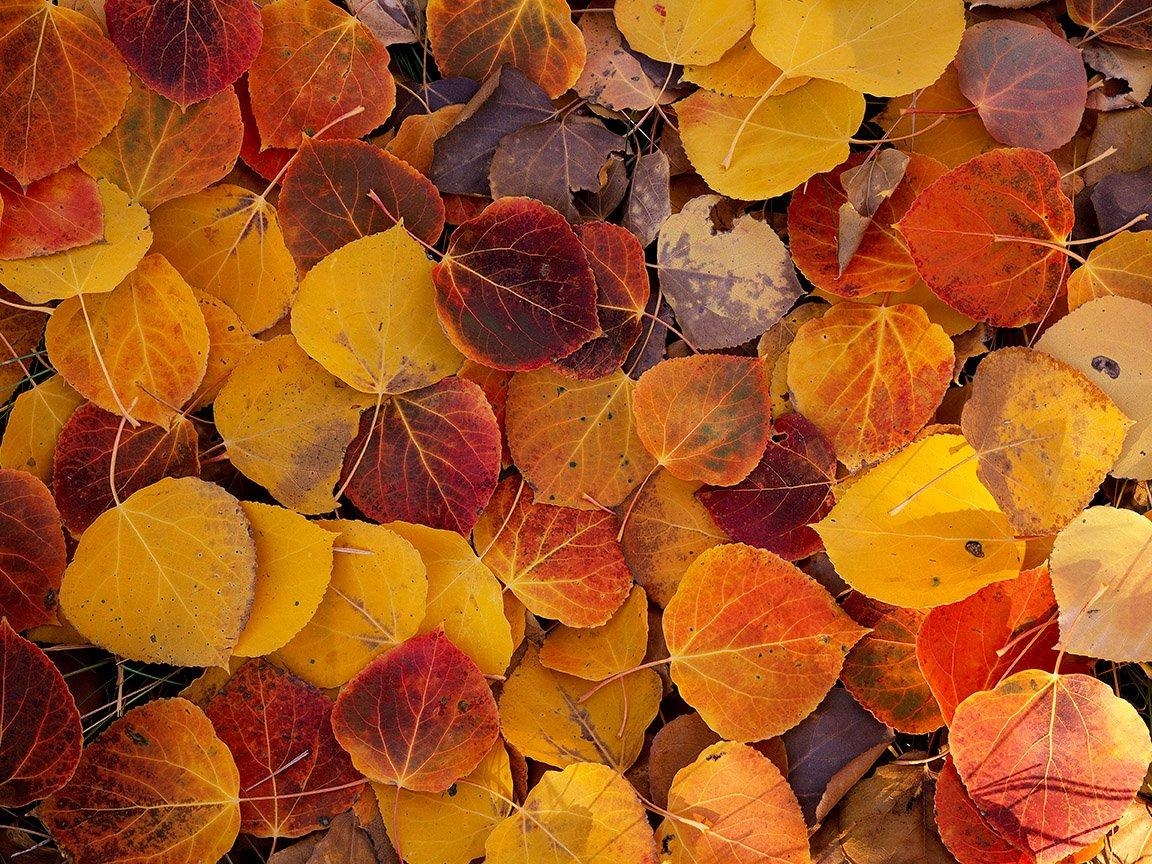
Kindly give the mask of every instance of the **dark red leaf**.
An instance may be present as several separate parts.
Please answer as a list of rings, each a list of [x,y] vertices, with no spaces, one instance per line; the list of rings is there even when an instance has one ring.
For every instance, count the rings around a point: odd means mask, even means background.
[[[31,474],[19,470],[0,469],[0,613],[17,631],[55,622],[55,609],[66,563],[66,549],[60,518],[51,494],[43,482]]]

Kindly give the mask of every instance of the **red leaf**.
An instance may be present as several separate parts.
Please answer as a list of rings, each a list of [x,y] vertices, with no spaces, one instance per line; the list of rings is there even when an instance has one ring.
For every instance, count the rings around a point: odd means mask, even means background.
[[[103,206],[97,190],[96,181],[77,166],[73,165],[32,183],[25,189],[10,175],[0,171],[0,261],[49,254],[93,243],[104,237]]]
[[[965,789],[950,755],[937,781],[934,803],[936,820],[941,839],[960,864],[1031,864],[1034,860],[1030,854],[1017,848],[994,832],[982,816]]]
[[[476,768],[498,738],[500,724],[496,703],[484,677],[473,661],[439,630],[413,638],[372,662],[344,687],[337,699],[331,722],[336,736],[359,770],[374,781],[415,791],[442,792]]]
[[[257,56],[262,38],[262,27],[259,9],[251,0],[107,0],[104,6],[110,38],[124,57],[128,65],[150,88],[183,107],[208,98],[228,87],[246,71]]]
[[[80,759],[82,740],[80,716],[73,698],[61,673],[42,650],[16,633],[7,621],[0,620],[0,672],[3,684],[0,688],[0,807],[20,807],[45,797],[63,786],[72,776]]]
[[[334,737],[331,724],[333,702],[314,687],[262,659],[252,659],[239,668],[204,709],[219,736],[233,754],[240,775],[241,801],[241,830],[262,837],[296,837],[325,827],[333,817],[350,808],[362,792],[361,778]]]
[[[362,414],[359,432],[347,450],[344,472],[355,471],[347,487],[347,495],[368,517],[383,523],[399,520],[452,530],[468,535],[496,486],[501,465],[502,440],[496,419],[479,385],[451,376],[429,387],[387,399],[382,405],[373,429],[373,410]],[[365,437],[370,436],[365,450]]]
[[[56,622],[55,609],[66,563],[66,549],[60,518],[51,494],[43,482],[31,474],[19,470],[0,469],[0,612],[17,631]]]

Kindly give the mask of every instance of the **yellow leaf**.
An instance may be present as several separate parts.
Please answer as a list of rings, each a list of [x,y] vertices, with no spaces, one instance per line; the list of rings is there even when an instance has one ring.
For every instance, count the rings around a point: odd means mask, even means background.
[[[466,864],[483,856],[485,842],[495,825],[507,817],[512,809],[509,802],[514,793],[509,758],[503,741],[497,741],[478,767],[449,790],[441,793],[417,792],[383,784],[373,784],[380,811],[394,846],[403,850],[405,860],[411,864]]]
[[[602,765],[577,763],[557,772],[547,772],[529,793],[521,809],[497,826],[486,842],[486,864],[541,864],[548,861],[576,864],[657,864],[656,847],[646,814],[632,786],[616,772]]]
[[[750,200],[774,197],[791,191],[817,173],[833,169],[849,156],[849,140],[863,121],[865,105],[863,95],[849,88],[829,81],[814,80],[792,91],[763,98],[722,96],[702,89],[676,104],[684,150],[697,171],[714,191],[732,197]]]
[[[130,201],[128,194],[106,180],[98,180],[98,189],[104,213],[105,236],[103,241],[48,255],[10,261],[0,261],[0,283],[30,303],[38,304],[85,294],[98,294],[112,291],[130,274],[148,251],[154,239],[149,227],[149,214],[142,205]]]
[[[252,606],[256,569],[256,552],[249,524],[237,500],[218,486],[195,478],[166,478],[139,491],[97,518],[82,536],[61,587],[60,604],[69,622],[90,641],[120,656],[141,661],[186,666],[225,666]]]
[[[916,442],[862,475],[843,491],[831,513],[815,526],[839,575],[862,594],[892,604],[916,609],[957,602],[988,584],[1013,578],[1019,573],[1025,544],[1015,540],[1007,519],[978,478],[976,451],[958,434],[936,434]]]
[[[71,387],[61,375],[54,375],[36,384],[29,390],[17,396],[10,410],[0,445],[0,467],[29,471],[47,484],[51,483],[56,442],[63,427],[73,412],[87,401]]]
[[[635,585],[627,599],[608,622],[600,627],[580,628],[557,625],[549,631],[539,653],[540,662],[546,668],[590,681],[599,681],[642,664],[648,645],[648,613],[647,598],[642,588]]]
[[[300,631],[315,614],[332,577],[335,535],[293,511],[271,505],[245,501],[240,504],[251,525],[256,551],[256,578],[254,599],[250,615],[234,649],[234,654],[241,657],[257,657],[269,654],[282,647]]]
[[[585,381],[571,379],[548,368],[514,375],[509,385],[505,422],[512,456],[535,492],[535,500],[542,503],[586,509],[618,505],[655,465],[655,460],[647,453],[635,432],[632,405],[635,382],[619,370],[601,378]]]
[[[1037,349],[1051,355],[1078,370],[1109,397],[1134,423],[1128,431],[1121,453],[1109,472],[1116,477],[1144,480],[1152,478],[1152,350],[1148,338],[1152,321],[1152,307],[1131,298],[1118,296],[1098,298],[1075,310],[1048,329],[1036,344]]]
[[[427,571],[428,587],[427,608],[417,633],[426,634],[441,626],[454,645],[470,657],[485,675],[501,675],[507,670],[514,647],[510,625],[505,617],[501,585],[490,569],[478,558],[466,539],[457,532],[397,521],[386,526],[412,544],[420,554]]]
[[[136,270],[112,292],[95,296],[70,298],[61,303],[46,326],[45,343],[53,365],[77,391],[105,410],[118,414],[135,402],[129,413],[138,420],[167,426],[201,383],[207,367],[209,336],[203,315],[190,287],[162,256],[153,254],[142,260]]]
[[[760,52],[789,76],[806,75],[840,83],[857,90],[879,96],[899,96],[933,84],[956,54],[965,25],[963,0],[756,0],[756,24],[751,39]]]
[[[765,90],[766,86],[781,76],[781,70],[766,59],[753,45],[749,34],[745,34],[715,62],[705,65],[685,65],[683,78],[705,89],[728,96],[759,97]],[[803,76],[784,80],[775,88],[774,93],[780,95],[807,83],[810,78]]]
[[[1079,371],[1045,353],[1024,348],[1004,348],[983,358],[973,379],[971,396],[964,406],[961,421],[964,435],[978,453],[978,477],[1003,509],[1016,533],[1023,536],[1050,535],[1062,529],[1087,506],[1120,454],[1130,422],[1107,395]],[[1114,337],[1114,331],[1105,331],[1101,336]],[[1139,338],[1143,349],[1146,336]]]
[[[617,26],[627,39],[630,47],[658,61],[680,64],[709,64],[718,61],[752,26],[754,15],[753,0],[665,0],[659,4],[647,0],[616,0],[614,11]]]
[[[405,539],[387,527],[349,520],[323,521],[315,524],[339,533],[331,581],[312,620],[273,657],[301,678],[321,688],[343,685],[377,656],[415,635],[423,618],[428,590],[426,569],[417,550]]]
[[[280,336],[254,349],[239,362],[213,405],[215,420],[234,467],[265,488],[282,504],[305,514],[326,513],[337,505],[332,491],[339,478],[345,452],[356,434],[365,397],[347,387],[308,357],[290,336]]]
[[[155,234],[154,250],[163,254],[193,287],[219,298],[229,305],[252,332],[257,333],[271,326],[286,313],[296,290],[295,264],[285,244],[275,209],[261,196],[238,186],[221,184],[195,194],[169,201],[152,212],[152,228]]]
[[[206,324],[209,336],[209,348],[205,376],[189,404],[195,410],[212,403],[240,360],[260,343],[248,330],[229,306],[217,298],[199,291],[194,291]]]
[[[398,394],[434,384],[461,368],[464,358],[448,339],[437,320],[431,263],[422,249],[401,224],[381,233],[362,237],[334,251],[314,266],[304,278],[293,306],[291,329],[300,346],[329,372],[363,393]]]
[[[502,729],[507,740],[527,757],[550,765],[563,766],[578,762],[598,762],[624,771],[636,761],[644,745],[646,728],[656,715],[662,695],[660,676],[650,669],[641,670],[605,686],[581,704],[580,700],[593,686],[586,680],[551,671],[542,666],[536,649],[530,647],[521,662],[505,683],[499,701]]]
[[[1111,238],[1092,249],[1085,264],[1072,272],[1067,284],[1069,309],[1073,310],[1094,299],[1114,295],[1131,298],[1146,303],[1152,302],[1152,233],[1145,231],[1134,232],[1128,231]]]

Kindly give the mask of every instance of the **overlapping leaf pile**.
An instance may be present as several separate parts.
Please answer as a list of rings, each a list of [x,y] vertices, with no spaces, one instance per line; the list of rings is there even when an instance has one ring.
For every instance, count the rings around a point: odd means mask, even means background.
[[[0,463],[0,859],[25,861],[487,864],[834,864],[1147,862],[1152,842],[1148,696],[1152,671],[1152,235],[1143,219],[1152,203],[1152,9],[1145,0],[617,0],[611,8],[558,0],[2,0],[0,17],[0,393],[6,404]]]

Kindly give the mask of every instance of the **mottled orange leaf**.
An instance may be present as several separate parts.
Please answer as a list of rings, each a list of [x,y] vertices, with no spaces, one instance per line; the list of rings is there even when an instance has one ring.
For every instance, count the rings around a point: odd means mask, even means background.
[[[766,551],[739,544],[727,544],[705,551],[688,569],[664,614],[663,631],[672,661],[671,675],[683,698],[725,739],[754,742],[777,735],[797,724],[814,709],[836,681],[847,653],[865,633],[841,610],[824,588],[791,564]]]
[[[96,242],[104,237],[104,210],[96,181],[77,166],[69,166],[27,185],[26,189],[10,175],[0,171],[0,259],[16,259],[54,253]]]
[[[731,485],[745,478],[759,461],[771,433],[771,401],[763,365],[758,359],[721,355],[696,355],[664,361],[643,374],[637,384],[633,406],[638,436],[659,465],[681,479],[696,480],[717,485]]]
[[[60,519],[51,492],[34,474],[3,467],[0,471],[0,614],[17,630],[23,631],[36,626],[55,622],[57,599],[66,563],[66,550]]]
[[[620,521],[610,512],[552,506],[534,502],[531,489],[520,478],[510,477],[497,488],[474,530],[474,541],[484,561],[517,598],[535,614],[579,628],[605,624],[627,596],[633,582],[616,537]]]
[[[478,766],[498,738],[500,722],[496,704],[486,680],[473,661],[452,643],[440,629],[426,635],[414,637],[368,665],[342,689],[333,710],[332,725],[338,741],[351,754],[354,765],[372,781],[415,791],[442,792]]]
[[[647,598],[642,588],[634,586],[626,601],[605,625],[591,628],[575,628],[560,624],[549,630],[539,653],[541,664],[549,669],[592,681],[599,681],[631,669],[641,664],[648,648],[649,626]]]
[[[1030,864],[1034,860],[1031,854],[1000,837],[988,824],[967,793],[950,756],[946,761],[937,781],[934,803],[935,816],[941,839],[956,858],[959,864]]]

